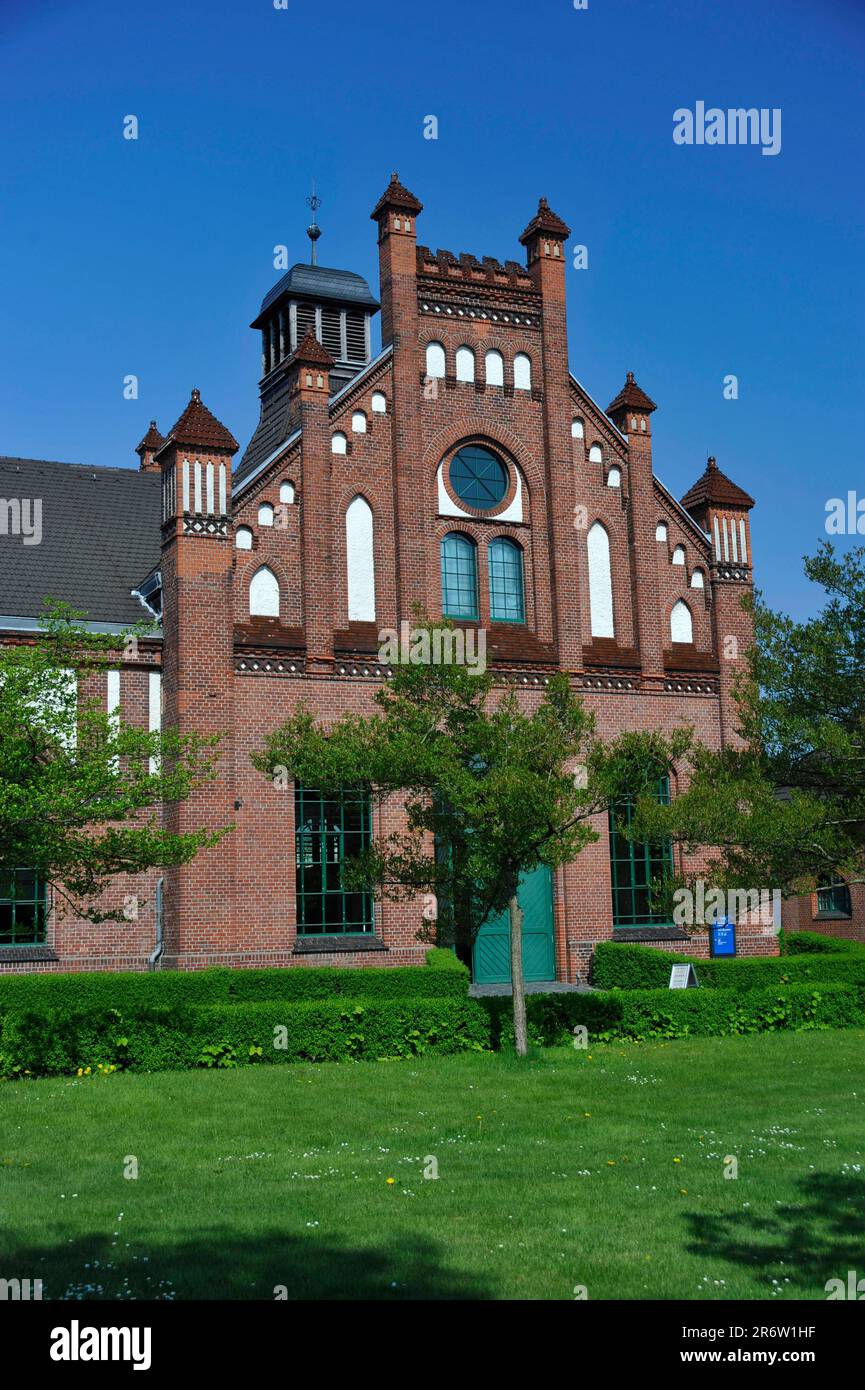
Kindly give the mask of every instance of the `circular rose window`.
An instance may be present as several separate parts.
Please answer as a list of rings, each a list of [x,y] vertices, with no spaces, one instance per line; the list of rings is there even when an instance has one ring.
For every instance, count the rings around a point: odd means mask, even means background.
[[[479,445],[467,445],[456,453],[450,463],[449,478],[451,488],[455,496],[468,507],[477,511],[490,511],[500,505],[508,490],[508,474],[503,464],[491,451]]]

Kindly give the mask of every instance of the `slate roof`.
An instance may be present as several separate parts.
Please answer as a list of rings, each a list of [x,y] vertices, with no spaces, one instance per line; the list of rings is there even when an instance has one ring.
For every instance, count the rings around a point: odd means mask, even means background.
[[[263,298],[258,317],[249,325],[253,328],[260,327],[267,312],[279,301],[285,299],[304,299],[319,302],[333,302],[345,305],[376,310],[380,307],[364,278],[358,274],[342,270],[300,263],[293,266]]]
[[[142,472],[135,468],[98,468],[60,462],[0,457],[0,499],[42,499],[42,543],[24,546],[22,537],[0,534],[0,616],[38,619],[48,594],[87,612],[88,621],[122,624],[138,623],[148,615],[131,593],[160,562],[161,478],[159,472]]]

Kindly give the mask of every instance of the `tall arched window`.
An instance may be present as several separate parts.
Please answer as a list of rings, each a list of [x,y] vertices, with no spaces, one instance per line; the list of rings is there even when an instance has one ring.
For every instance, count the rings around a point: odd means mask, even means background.
[[[676,565],[685,566],[686,560],[685,550],[683,546],[677,545],[674,549],[672,556],[672,564]]]
[[[380,392],[373,392],[371,399],[371,408],[373,413],[380,413],[385,414],[387,409],[387,402],[384,393]]]
[[[451,532],[442,539],[441,550],[442,611],[444,616],[456,618],[478,619],[477,575],[477,556],[475,543],[465,534]]]
[[[373,513],[365,498],[356,495],[346,510],[346,537],[348,612],[349,621],[375,621],[375,590],[373,528]]]
[[[531,361],[527,354],[519,353],[514,357],[514,388],[520,390],[531,390],[532,383],[531,378]]]
[[[696,589],[705,589],[705,584],[704,573],[702,569],[696,568],[691,576],[690,587]]]
[[[680,599],[674,605],[671,612],[670,623],[671,640],[675,643],[693,643],[693,629],[691,612],[687,604]]]
[[[240,526],[236,529],[235,536],[235,545],[238,550],[251,550],[253,547],[253,531],[248,527],[244,526]]]
[[[291,481],[285,480],[280,484],[279,495],[280,502],[284,504],[293,504],[295,500],[295,490],[294,485]]]
[[[504,383],[504,364],[502,354],[495,350],[491,350],[486,353],[485,360],[485,380],[487,385],[501,387]]]
[[[577,439],[584,439],[584,423],[581,417],[577,417],[572,420],[571,429],[571,437]]]
[[[258,524],[263,527],[272,527],[274,524],[274,507],[269,503],[263,503],[259,506],[257,515],[258,519]]]
[[[588,457],[590,462],[603,463],[603,454],[601,446],[598,444],[593,444],[590,448]]]
[[[351,425],[353,433],[367,433],[367,416],[363,410],[353,411]]]
[[[344,455],[347,451],[347,440],[346,436],[343,432],[337,431],[332,435],[331,442],[331,449],[333,454],[339,454]]]
[[[498,537],[491,542],[488,548],[490,611],[490,621],[521,623],[525,622],[525,611],[522,550],[515,542],[505,537]]]
[[[426,376],[432,378],[445,378],[445,351],[443,345],[438,342],[432,342],[427,345],[426,352]]]
[[[613,488],[621,488],[621,470],[615,466],[610,468],[607,477],[607,486]]]
[[[475,354],[469,346],[462,346],[457,349],[456,356],[456,377],[459,382],[473,382],[475,378]]]
[[[276,575],[264,565],[255,572],[250,583],[249,594],[249,611],[251,616],[280,617],[280,591]]]
[[[614,638],[614,620],[609,537],[602,523],[597,522],[589,530],[587,538],[589,577],[589,594],[592,637]]]

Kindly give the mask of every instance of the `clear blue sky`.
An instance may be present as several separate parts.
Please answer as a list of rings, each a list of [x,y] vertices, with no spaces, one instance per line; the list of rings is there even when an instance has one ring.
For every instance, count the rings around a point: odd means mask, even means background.
[[[1,453],[110,465],[138,465],[133,450],[154,415],[166,431],[195,387],[244,445],[257,420],[258,336],[247,327],[273,280],[272,247],[286,242],[291,261],[307,259],[305,198],[314,175],[322,198],[320,262],[364,273],[377,291],[377,256],[370,210],[394,168],[425,204],[418,237],[429,245],[506,259],[523,255],[516,239],[544,193],[589,250],[589,270],[568,272],[571,369],[604,407],[630,370],[660,405],[654,418],[656,472],[678,496],[699,476],[708,453],[759,501],[753,520],[757,580],[771,603],[803,616],[817,596],[801,575],[800,557],[822,536],[827,498],[865,489],[862,457],[862,73],[865,60],[865,2],[856,0],[592,0],[582,12],[570,0],[292,1],[281,11],[269,0],[4,0],[0,9],[0,164],[5,208],[0,228]],[[755,147],[676,146],[672,112],[700,101],[709,106],[782,108],[782,152],[767,158]],[[739,376],[739,400],[722,398],[725,373]],[[123,377],[139,376],[139,400],[123,400]],[[128,113],[141,122],[137,142],[121,138]],[[423,117],[438,116],[439,140],[423,139]]]

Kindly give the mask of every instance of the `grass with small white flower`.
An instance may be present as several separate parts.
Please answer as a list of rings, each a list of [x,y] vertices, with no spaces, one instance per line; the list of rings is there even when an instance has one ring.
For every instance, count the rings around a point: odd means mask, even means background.
[[[865,1269],[865,1031],[846,1030],[549,1050],[521,1063],[506,1055],[469,1054],[395,1062],[280,1066],[152,1075],[98,1074],[0,1085],[0,1277],[42,1278],[45,1298],[505,1298],[574,1299],[584,1285],[589,1299],[825,1299],[825,1281]]]

